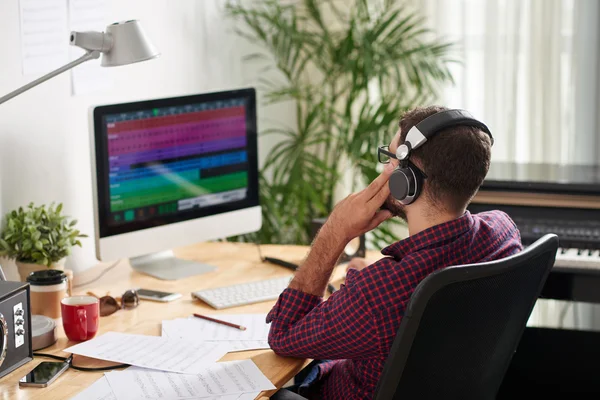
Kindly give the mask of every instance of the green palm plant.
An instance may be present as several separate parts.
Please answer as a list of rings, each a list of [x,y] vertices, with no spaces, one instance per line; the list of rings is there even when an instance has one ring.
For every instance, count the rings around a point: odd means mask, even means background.
[[[260,175],[263,227],[256,238],[263,243],[309,243],[311,219],[328,215],[336,202],[336,191],[345,171],[350,171],[351,183],[346,191],[353,191],[365,185],[378,175],[376,147],[389,142],[396,130],[399,116],[404,110],[429,103],[437,94],[442,84],[452,82],[450,71],[452,44],[431,38],[422,18],[399,1],[335,0],[300,0],[294,1],[264,0],[250,6],[234,1],[227,2],[226,13],[238,22],[237,34],[260,46],[264,51],[248,56],[246,62],[261,63],[261,72],[277,70],[277,78],[259,78],[257,88],[266,105],[288,101],[296,103],[297,126],[274,128],[262,131],[261,135],[276,135],[279,140],[266,159]],[[391,220],[379,228],[369,238],[373,245],[380,246],[396,240]]]

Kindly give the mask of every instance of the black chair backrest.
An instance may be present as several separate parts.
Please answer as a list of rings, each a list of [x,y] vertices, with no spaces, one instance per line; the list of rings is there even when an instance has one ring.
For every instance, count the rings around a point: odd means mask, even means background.
[[[521,252],[502,259],[489,262],[443,268],[429,275],[419,284],[412,295],[387,359],[375,393],[375,400],[406,399],[473,399],[482,400],[495,398],[527,323],[533,308],[554,263],[558,246],[558,236],[549,233]]]

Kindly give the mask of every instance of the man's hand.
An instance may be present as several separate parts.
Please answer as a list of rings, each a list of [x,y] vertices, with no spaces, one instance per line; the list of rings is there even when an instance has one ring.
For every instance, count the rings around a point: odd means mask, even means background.
[[[370,185],[360,192],[354,193],[348,196],[337,204],[322,228],[327,234],[337,237],[346,244],[351,240],[375,228],[392,216],[390,211],[380,209],[383,204],[390,193],[388,182],[391,175],[395,167],[390,163],[385,166],[384,170]]]
[[[306,259],[299,269],[290,283],[289,288],[322,297],[336,262],[339,258],[344,248],[350,240],[376,227],[392,215],[388,210],[381,211],[380,208],[389,194],[388,180],[394,168],[393,164],[388,164],[382,173],[366,188],[358,193],[352,194],[338,203],[316,237]]]

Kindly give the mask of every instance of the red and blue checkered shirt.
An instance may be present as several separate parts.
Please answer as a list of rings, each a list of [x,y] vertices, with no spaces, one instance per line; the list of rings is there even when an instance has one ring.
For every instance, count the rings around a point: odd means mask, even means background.
[[[484,262],[506,257],[522,249],[519,231],[508,215],[498,210],[472,215],[468,210],[463,216],[455,220],[432,227],[393,244],[382,250],[384,257],[361,271],[348,270],[345,284],[325,301],[319,297],[292,289],[285,289],[267,317],[267,322],[271,322],[269,341],[271,348],[279,355],[326,360],[334,360],[319,365],[317,399],[363,399],[372,398],[380,375],[401,321],[406,306],[416,286],[429,274],[438,269],[449,266]]]

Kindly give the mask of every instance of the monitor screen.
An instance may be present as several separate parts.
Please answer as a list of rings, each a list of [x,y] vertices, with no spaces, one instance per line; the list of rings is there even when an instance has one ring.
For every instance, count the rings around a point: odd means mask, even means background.
[[[252,88],[231,91],[98,107],[94,111],[95,144],[98,216],[100,237],[110,236],[240,209],[258,205],[257,141],[255,93]]]

